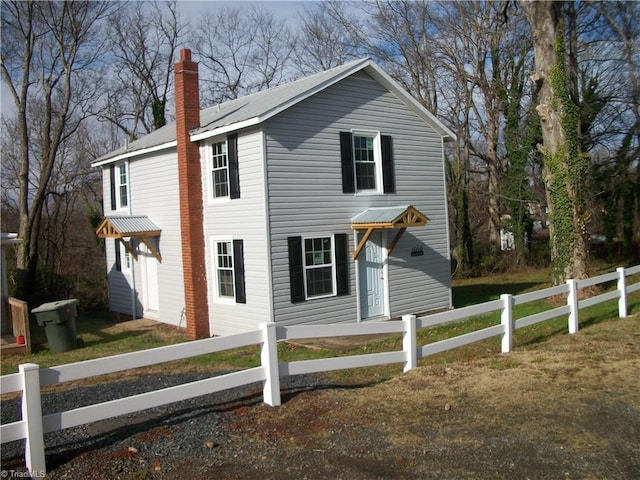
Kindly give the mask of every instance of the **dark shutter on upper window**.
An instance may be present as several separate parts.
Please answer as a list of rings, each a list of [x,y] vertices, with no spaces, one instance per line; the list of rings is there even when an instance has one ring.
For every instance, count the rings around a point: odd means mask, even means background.
[[[236,303],[246,303],[245,276],[244,267],[243,244],[243,240],[233,240],[233,261],[234,271],[235,295]]]
[[[237,134],[231,134],[227,136],[227,150],[228,160],[229,182],[229,194],[231,199],[235,199],[240,198],[240,189],[239,172],[238,161]]]
[[[337,296],[349,295],[349,271],[348,238],[347,234],[335,234],[335,248],[336,270],[336,276]]]
[[[109,166],[110,184],[111,209],[112,210],[116,210],[117,206],[116,199],[116,181],[115,166],[116,165],[112,164]]]
[[[294,303],[305,301],[303,262],[302,241],[302,237],[288,237],[289,272],[290,276],[290,286],[291,302]]]
[[[354,163],[353,158],[353,137],[351,132],[340,132],[341,167],[342,171],[342,183],[343,193],[355,193],[356,189],[355,188]]]
[[[383,183],[383,193],[396,193],[395,182],[394,162],[393,153],[393,140],[391,136],[381,135],[381,142],[382,163]]]
[[[115,257],[115,267],[116,271],[122,271],[122,265],[121,256],[120,243],[118,239],[114,239]]]

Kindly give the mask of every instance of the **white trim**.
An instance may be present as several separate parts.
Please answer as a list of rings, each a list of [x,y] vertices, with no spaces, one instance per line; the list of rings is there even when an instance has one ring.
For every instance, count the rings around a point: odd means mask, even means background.
[[[442,163],[443,184],[445,199],[444,203],[445,215],[444,219],[445,223],[446,240],[447,252],[446,257],[450,266],[451,264],[451,246],[449,216],[447,194],[446,164],[444,138],[442,138],[441,141]],[[449,308],[453,308],[451,281],[448,288]]]
[[[131,181],[131,175],[129,166],[129,162],[126,160],[115,164],[114,165],[114,178],[115,184],[114,188],[115,192],[115,201],[116,207],[114,211],[126,211],[131,212],[131,191],[130,187]],[[121,186],[122,188],[121,177],[121,167],[124,166],[126,181],[125,185],[127,204],[123,206],[122,201]]]
[[[236,304],[235,277],[235,261],[233,247],[233,242],[234,238],[231,236],[211,236],[210,239],[212,243],[211,250],[213,257],[212,268],[213,266],[213,273],[212,277],[213,283],[213,299],[215,303]],[[218,256],[217,247],[219,243],[229,243],[231,247],[230,253],[232,260],[232,265],[231,269],[232,275],[234,293],[233,297],[225,296],[221,296],[220,293],[218,277]]]
[[[269,195],[270,190],[269,187],[268,171],[266,159],[267,141],[266,136],[262,128],[259,133],[262,140],[262,162],[261,162],[264,193],[264,211],[265,231],[267,259],[267,281],[268,293],[267,297],[269,321],[274,323],[275,319],[274,293],[273,276],[272,236],[271,231],[269,207],[270,202]]]
[[[211,205],[221,203],[227,203],[231,201],[230,193],[230,180],[229,157],[229,151],[227,138],[224,137],[218,141],[213,140],[209,142],[204,143],[201,149],[201,156],[203,148],[206,151],[204,153],[206,161],[206,170],[205,174],[206,178],[206,183],[204,186],[206,193],[207,204]],[[227,195],[216,197],[214,194],[215,187],[213,177],[213,144],[225,144],[226,165]]]
[[[317,235],[302,237],[303,282],[305,297],[305,301],[320,299],[324,298],[337,297],[337,292],[336,267],[337,263],[336,259],[335,242],[335,234],[330,234],[328,235]],[[307,266],[306,261],[306,251],[305,244],[306,240],[324,239],[325,238],[330,238],[331,244],[331,269],[332,291],[333,293],[313,296],[309,297],[307,290],[307,269],[313,269],[315,266]],[[327,264],[324,264],[318,268],[327,268]]]
[[[361,254],[356,261],[356,283],[357,307],[357,322],[367,321],[373,318],[385,317],[390,318],[390,299],[389,276],[389,270],[387,248],[388,240],[387,235],[380,229],[375,231],[372,237],[379,234],[380,244],[380,265],[383,278],[382,281],[382,290],[381,295],[383,303],[382,315],[367,317],[363,318],[362,313],[360,289],[366,287],[366,282],[361,282],[360,273],[360,263],[364,257]],[[354,230],[354,242],[359,243],[358,230]],[[371,237],[367,242],[373,241]]]
[[[358,196],[379,195],[384,194],[382,164],[381,135],[381,131],[352,129],[351,131],[352,137],[351,147],[352,151],[353,165],[352,165],[354,177],[355,189],[355,195]],[[358,190],[358,179],[356,167],[357,161],[355,157],[355,136],[362,137],[373,137],[373,148],[375,172],[376,189],[372,189]]]
[[[90,167],[97,167],[102,166],[113,163],[130,158],[171,148],[177,146],[177,140],[172,140],[174,141],[164,143],[156,146],[141,149],[135,151],[125,152],[114,157],[92,163]]]
[[[216,136],[222,135],[252,126],[258,125],[266,120],[266,118],[260,117],[254,117],[250,119],[216,128],[212,130],[194,134],[190,136],[190,142],[196,142]]]

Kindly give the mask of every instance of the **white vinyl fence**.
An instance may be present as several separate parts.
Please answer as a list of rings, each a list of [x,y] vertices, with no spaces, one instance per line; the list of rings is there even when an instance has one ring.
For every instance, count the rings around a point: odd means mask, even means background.
[[[418,359],[496,336],[502,336],[502,353],[511,351],[514,330],[568,314],[568,329],[571,334],[579,331],[579,309],[618,298],[619,317],[627,317],[627,294],[640,289],[640,282],[627,286],[627,277],[640,273],[639,265],[628,269],[619,268],[614,272],[583,280],[570,280],[564,285],[515,296],[505,294],[498,300],[417,318],[413,315],[406,315],[399,321],[305,326],[282,326],[264,323],[258,331],[200,340],[48,368],[41,368],[35,364],[21,364],[18,373],[0,377],[0,393],[22,392],[22,420],[0,426],[1,443],[25,439],[25,464],[32,476],[42,476],[45,471],[45,456],[44,433],[60,430],[257,382],[263,382],[263,401],[272,406],[281,405],[280,378],[285,376],[403,362],[405,372],[417,366]],[[177,360],[256,344],[261,345],[261,366],[141,394],[43,416],[41,408],[41,389],[45,386]],[[282,340],[393,333],[403,334],[403,349],[398,351],[332,358],[287,362],[279,362],[277,342]],[[422,346],[417,346],[417,330],[449,323],[501,310],[501,324]],[[513,321],[513,306],[566,294],[567,304]],[[580,289],[609,282],[618,282],[615,290],[582,300],[577,299]]]

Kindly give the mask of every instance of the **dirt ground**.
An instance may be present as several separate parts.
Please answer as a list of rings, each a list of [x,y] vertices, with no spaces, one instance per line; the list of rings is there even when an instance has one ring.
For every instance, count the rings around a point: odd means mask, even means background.
[[[271,408],[263,405],[235,411],[230,422],[239,442],[249,442],[253,447],[242,462],[224,462],[202,466],[193,473],[204,478],[214,474],[219,478],[332,478],[359,479],[379,478],[496,479],[640,479],[640,320],[637,316],[591,326],[575,335],[561,335],[509,354],[486,357],[470,364],[426,365],[384,383],[355,389],[332,389],[302,393],[291,398],[280,408]]]
[[[220,420],[224,438],[204,443],[169,462],[164,458],[126,450],[126,440],[117,462],[130,462],[136,468],[117,478],[158,479],[467,479],[640,479],[640,318],[636,316],[603,322],[583,329],[577,335],[559,334],[505,355],[491,353],[470,363],[429,364],[429,359],[422,360],[417,369],[384,382],[327,384],[326,388],[301,388],[283,392],[283,406],[273,408],[261,403],[259,389],[251,396],[226,405]],[[49,475],[53,478],[77,478],[84,461],[91,465],[92,478],[114,478],[111,464],[95,460],[105,453],[94,451],[83,453]],[[186,425],[158,426],[136,435],[152,444],[154,438],[175,438],[177,450]]]

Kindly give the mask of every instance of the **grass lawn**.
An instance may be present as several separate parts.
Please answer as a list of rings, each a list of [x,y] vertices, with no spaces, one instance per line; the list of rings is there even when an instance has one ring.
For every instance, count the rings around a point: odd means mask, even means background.
[[[84,340],[84,347],[68,352],[52,354],[46,347],[45,330],[33,321],[31,328],[34,353],[26,356],[11,356],[2,359],[2,374],[16,373],[19,363],[36,363],[43,367],[59,365],[162,346],[188,340],[183,332],[172,326],[154,324],[146,328],[131,330],[113,322],[110,313],[79,315],[77,322],[78,335]],[[476,304],[499,298],[501,294],[508,293],[515,295],[550,287],[548,270],[531,270],[514,274],[501,274],[493,276],[455,281],[453,287],[453,304],[458,307]],[[217,370],[242,369],[260,365],[258,345],[201,356],[142,369],[146,373],[183,370]],[[280,361],[291,361],[397,350],[403,345],[398,335],[382,339],[339,349],[324,345],[316,346],[288,342],[279,344]],[[496,312],[455,323],[421,330],[418,335],[418,345],[423,345],[500,323],[500,313]],[[500,337],[493,338],[422,359],[421,363],[471,362],[476,358],[500,352]],[[514,348],[543,341],[551,336],[567,333],[567,319],[561,317],[516,331],[514,337]],[[371,381],[371,374],[376,379],[384,379],[397,374],[402,368],[401,364],[334,372],[329,376],[342,381]],[[580,328],[617,317],[617,301],[610,301],[580,311]],[[516,319],[561,305],[547,299],[516,307],[514,313]],[[640,313],[640,292],[636,292],[628,298],[629,314]],[[598,274],[613,271],[614,266],[604,264]]]

